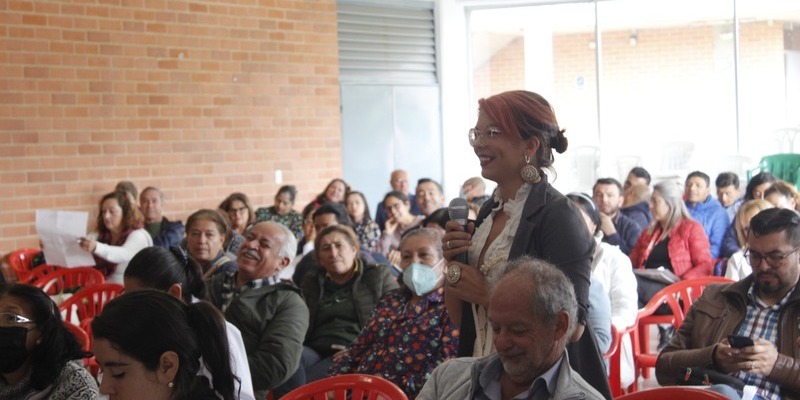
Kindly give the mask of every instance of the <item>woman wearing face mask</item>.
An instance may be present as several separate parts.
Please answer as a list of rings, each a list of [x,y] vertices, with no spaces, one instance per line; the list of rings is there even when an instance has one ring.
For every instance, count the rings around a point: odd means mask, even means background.
[[[286,185],[279,188],[274,200],[274,206],[257,209],[255,213],[255,222],[272,221],[279,223],[287,227],[294,234],[298,241],[303,238],[303,231],[302,226],[303,220],[301,214],[293,209],[297,193],[297,189],[292,185]]]
[[[99,204],[99,213],[97,219],[97,240],[90,237],[81,238],[79,244],[82,249],[93,254],[96,264],[95,268],[104,274],[107,282],[122,283],[123,275],[128,262],[139,250],[153,245],[152,237],[143,227],[143,218],[131,202],[128,195],[121,191],[116,191],[104,195]]]
[[[428,227],[409,231],[403,238],[400,246],[403,287],[387,293],[377,304],[372,317],[358,336],[345,350],[334,357],[335,361],[330,371],[331,375],[352,373],[375,374],[392,381],[412,399],[419,393],[427,378],[436,366],[450,358],[457,356],[459,330],[447,313],[444,302],[443,272],[444,266],[441,245],[441,233]]]
[[[0,399],[92,400],[98,396],[98,389],[94,379],[83,367],[82,358],[88,356],[82,350],[75,338],[65,327],[60,314],[52,300],[41,290],[31,285],[0,285],[0,372],[3,376],[0,380]]]

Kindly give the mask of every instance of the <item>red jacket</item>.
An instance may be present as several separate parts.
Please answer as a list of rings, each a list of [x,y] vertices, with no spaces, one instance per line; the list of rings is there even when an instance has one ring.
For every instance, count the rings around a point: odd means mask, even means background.
[[[668,252],[673,271],[680,279],[687,279],[710,276],[713,274],[713,268],[709,241],[701,224],[693,220],[683,219],[678,222],[669,235]],[[642,269],[653,248],[648,248],[653,237],[661,234],[661,228],[657,227],[651,234],[647,228],[642,233],[630,255],[631,262],[634,268]]]

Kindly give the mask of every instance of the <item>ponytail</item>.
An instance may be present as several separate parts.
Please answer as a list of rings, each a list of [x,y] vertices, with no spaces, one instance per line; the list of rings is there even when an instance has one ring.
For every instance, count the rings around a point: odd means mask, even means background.
[[[235,389],[234,380],[240,382],[239,378],[234,375],[231,369],[229,347],[224,317],[213,305],[205,301],[201,301],[187,306],[187,314],[188,322],[193,331],[201,334],[197,334],[198,344],[204,365],[211,375],[213,389],[225,400],[233,400],[238,397],[234,395]],[[195,396],[188,396],[188,398],[195,398]]]

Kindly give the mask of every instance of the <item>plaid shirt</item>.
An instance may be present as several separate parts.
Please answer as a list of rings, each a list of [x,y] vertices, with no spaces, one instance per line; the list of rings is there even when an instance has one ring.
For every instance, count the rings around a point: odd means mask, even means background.
[[[234,273],[226,273],[222,283],[221,294],[223,302],[221,309],[223,314],[233,300],[241,293],[248,290],[256,289],[278,283],[280,278],[276,275],[251,281],[243,284],[241,288],[236,289],[236,279],[238,275],[238,272]]]
[[[771,342],[777,346],[778,338],[778,325],[780,313],[783,306],[787,303],[792,291],[791,291],[778,303],[772,306],[766,306],[755,294],[753,285],[748,291],[747,313],[739,330],[738,335],[754,338],[762,338]],[[741,379],[748,385],[752,385],[759,388],[757,394],[764,399],[778,400],[783,398],[780,394],[780,387],[776,384],[769,381],[763,376],[758,374],[751,374],[741,371],[734,375]]]

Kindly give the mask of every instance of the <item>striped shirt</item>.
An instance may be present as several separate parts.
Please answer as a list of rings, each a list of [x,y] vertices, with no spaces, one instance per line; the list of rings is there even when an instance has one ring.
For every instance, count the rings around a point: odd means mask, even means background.
[[[747,298],[747,313],[738,332],[738,335],[754,338],[762,338],[769,341],[777,346],[779,330],[778,323],[781,310],[783,306],[787,303],[792,291],[791,291],[779,302],[772,306],[768,306],[764,303],[756,296],[753,284],[748,291]],[[734,375],[741,379],[748,385],[752,385],[759,388],[757,394],[764,399],[777,400],[783,399],[780,393],[780,387],[776,384],[771,382],[761,375],[740,371]]]

